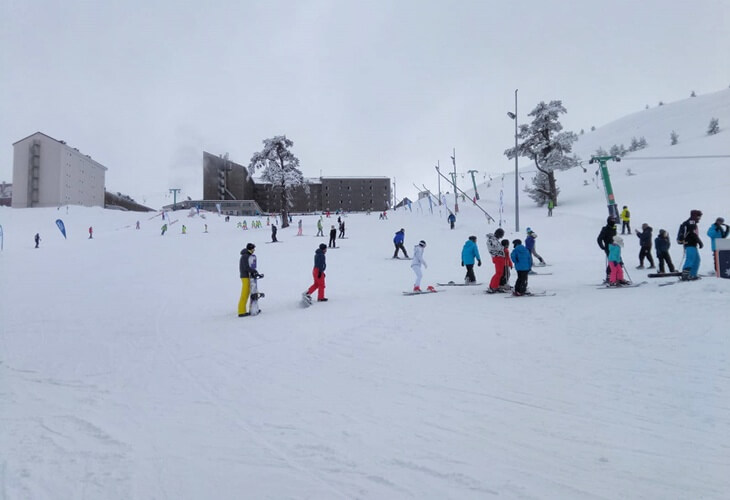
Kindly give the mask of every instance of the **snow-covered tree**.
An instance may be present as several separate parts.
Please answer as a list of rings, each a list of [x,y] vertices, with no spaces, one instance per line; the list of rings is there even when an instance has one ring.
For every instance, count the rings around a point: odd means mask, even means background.
[[[707,133],[707,135],[714,135],[718,133],[719,133],[720,129],[719,124],[719,119],[717,118],[712,118],[708,126]]]
[[[596,150],[595,155],[596,156],[609,156],[608,152],[604,149],[601,147],[600,147]]]
[[[292,203],[292,192],[295,187],[304,185],[303,175],[299,168],[299,159],[294,156],[290,150],[293,146],[293,142],[284,136],[277,136],[263,141],[264,150],[253,154],[248,168],[252,176],[256,170],[263,169],[261,177],[264,181],[271,183],[273,188],[280,192],[280,209],[282,220],[282,228],[288,227],[288,210]]]
[[[648,145],[648,144],[644,136],[641,136],[638,141],[638,149],[643,149],[647,147]]]
[[[622,156],[620,147],[617,145],[615,144],[610,148],[609,153],[612,156]]]
[[[591,126],[591,131],[595,131],[596,130],[595,126]]]
[[[676,145],[678,142],[678,134],[673,130],[670,135],[670,144],[672,145]]]
[[[557,207],[559,191],[556,184],[555,171],[567,169],[578,165],[578,158],[574,155],[569,156],[572,150],[572,144],[577,140],[577,136],[572,132],[562,131],[563,127],[559,121],[559,115],[567,112],[559,99],[548,103],[541,102],[527,115],[533,117],[533,123],[521,125],[518,136],[522,141],[517,147],[505,150],[504,154],[511,159],[517,156],[527,157],[533,161],[539,173],[533,180],[533,186],[526,189],[532,199],[542,206],[551,198]]]
[[[580,135],[584,135],[585,131],[584,133],[584,129],[581,129],[580,131]]]

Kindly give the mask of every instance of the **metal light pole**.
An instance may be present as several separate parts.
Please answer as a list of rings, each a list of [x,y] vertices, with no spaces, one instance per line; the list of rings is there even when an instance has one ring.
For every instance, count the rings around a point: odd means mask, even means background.
[[[453,152],[453,156],[451,156],[451,157],[453,164],[454,169],[453,176],[453,183],[455,200],[454,209],[454,213],[458,213],[459,212],[458,203],[458,198],[456,182],[456,178],[457,174],[455,156],[456,158],[455,149],[454,147]]]
[[[514,150],[515,156],[515,231],[519,233],[519,189],[518,156],[518,125],[517,114],[518,106],[517,108],[518,101],[517,99],[518,89],[515,89],[515,109],[514,113],[508,111],[507,115],[515,121],[515,152]]]
[[[441,196],[440,179],[440,175],[437,175],[438,187],[438,204],[440,207],[442,203],[441,200]],[[440,173],[440,161],[437,161],[437,166],[435,167],[438,173]]]

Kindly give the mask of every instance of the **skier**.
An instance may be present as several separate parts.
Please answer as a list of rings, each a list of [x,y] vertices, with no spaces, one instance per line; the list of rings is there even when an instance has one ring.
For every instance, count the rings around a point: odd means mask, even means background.
[[[317,227],[318,231],[316,235],[317,236],[324,236],[323,229],[322,217],[320,216],[319,220],[317,222]]]
[[[34,237],[35,244],[35,248],[39,248],[39,244],[41,240],[39,233],[36,233]]]
[[[631,234],[630,219],[630,212],[627,206],[623,206],[623,208],[620,214],[620,219],[622,223],[622,230],[621,234],[627,234]]]
[[[183,224],[181,228],[181,230],[182,234],[186,234],[186,226]]]
[[[165,236],[164,235],[167,230],[168,229],[167,224],[163,224],[161,228],[161,235]]]
[[[497,291],[503,293],[508,292],[511,288],[509,284],[510,270],[513,266],[512,261],[510,257],[509,246],[510,243],[508,239],[502,239],[501,242],[503,248],[504,260],[504,271],[499,283],[499,287]]]
[[[91,225],[88,230],[89,232],[89,239],[93,239],[93,228]]]
[[[716,239],[722,239],[727,238],[730,231],[728,225],[724,224],[725,220],[721,217],[718,217],[714,223],[710,227],[707,232],[707,234],[711,239],[711,247],[713,255],[713,264],[717,273],[718,268],[717,264],[716,245]]]
[[[466,268],[465,283],[467,284],[476,283],[476,278],[473,270],[475,259],[480,267],[482,263],[477,244],[477,236],[469,236],[462,249],[461,258],[461,266]]]
[[[494,293],[498,291],[503,275],[505,269],[504,254],[505,256],[504,249],[499,239],[504,235],[504,231],[502,228],[498,228],[494,233],[487,234],[487,247],[495,267],[495,272],[491,279],[487,293]]]
[[[345,222],[346,221],[342,220],[339,225],[339,238],[345,238]]]
[[[276,242],[278,241],[277,238],[276,233],[277,235],[277,227],[274,223],[272,226],[271,224],[271,236],[272,242]]]
[[[698,223],[702,216],[701,210],[691,210],[690,214],[690,218],[683,222],[680,226],[677,237],[677,243],[684,245],[685,257],[681,279],[684,281],[701,279],[698,275],[701,260],[697,247],[703,248],[703,244],[698,235]]]
[[[450,225],[450,229],[454,229],[456,218],[453,212],[449,212],[449,216],[447,217],[447,221],[448,221]]]
[[[612,241],[609,245],[609,249],[608,260],[611,271],[609,282],[609,286],[619,286],[629,284],[629,281],[624,280],[621,254],[621,250],[624,244],[623,239],[619,236],[614,236]]]
[[[320,302],[324,302],[328,300],[325,296],[325,279],[326,259],[325,255],[327,250],[327,245],[321,243],[315,252],[313,274],[314,282],[304,294],[304,298],[309,302],[311,302],[311,295],[316,289],[318,292],[318,296],[317,300]]]
[[[139,230],[140,228],[140,222],[138,221],[136,221],[136,230]]]
[[[607,217],[607,224],[601,230],[597,238],[598,245],[604,252],[608,259],[609,247],[610,243],[613,241],[613,237],[616,236],[616,219],[612,216]],[[604,283],[609,283],[611,270],[607,263],[606,270],[606,278]]]
[[[238,317],[250,316],[252,313],[247,311],[247,305],[251,291],[252,285],[251,281],[264,276],[257,271],[257,260],[254,254],[256,246],[252,243],[248,243],[244,249],[240,252],[241,256],[239,263],[239,269],[242,286],[241,294],[238,305]],[[252,311],[255,315],[259,311]],[[255,300],[252,300],[252,307]]]
[[[337,231],[334,225],[331,225],[331,228],[329,234],[329,240],[328,247],[332,248],[336,248],[336,243]]]
[[[404,229],[402,228],[396,232],[393,241],[395,247],[395,251],[393,257],[394,259],[398,257],[398,253],[400,249],[402,251],[406,259],[409,258],[407,254],[406,250],[404,246]]]
[[[530,295],[530,292],[527,291],[528,279],[528,275],[532,266],[532,257],[529,251],[522,243],[521,239],[516,239],[512,242],[514,247],[511,253],[511,258],[514,263],[514,267],[517,272],[518,277],[514,287],[513,295],[517,296]]]
[[[537,238],[537,234],[528,227],[527,230],[527,237],[525,241],[525,246],[530,252],[532,256],[536,257],[539,261],[541,265],[545,265],[544,259],[536,252],[535,245],[535,239]]]
[[[416,279],[414,283],[413,292],[421,292],[420,284],[422,277],[421,265],[425,268],[428,267],[426,262],[423,258],[423,253],[427,243],[422,239],[418,244],[414,246],[413,255],[413,260],[411,267],[416,276]],[[426,289],[429,291],[434,291],[434,287],[430,286]]]
[[[298,224],[298,231],[297,236],[301,236],[303,235],[302,231],[303,231],[302,225],[302,221],[303,220],[299,219]]]
[[[671,244],[667,231],[661,228],[658,235],[655,239],[655,249],[658,261],[659,270],[659,274],[665,274],[665,263],[666,263],[670,272],[672,273],[676,272],[669,252]]]
[[[652,269],[655,267],[653,259],[651,255],[652,243],[652,233],[653,229],[646,223],[642,223],[642,231],[634,230],[640,242],[639,265],[636,269],[644,269],[644,258],[646,258],[650,264],[648,268]]]

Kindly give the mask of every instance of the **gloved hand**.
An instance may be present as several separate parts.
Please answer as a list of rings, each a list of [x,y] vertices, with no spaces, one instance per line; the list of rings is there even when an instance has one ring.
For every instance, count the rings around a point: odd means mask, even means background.
[[[461,261],[461,267],[464,267],[465,265],[463,261]]]
[[[702,244],[704,243],[700,242],[698,244],[700,249],[702,249],[704,245]]]
[[[480,260],[478,260],[478,266],[479,268],[482,264],[482,261]]]

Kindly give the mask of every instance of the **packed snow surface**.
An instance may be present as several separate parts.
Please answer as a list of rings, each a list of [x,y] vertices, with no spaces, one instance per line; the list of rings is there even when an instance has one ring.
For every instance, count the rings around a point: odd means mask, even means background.
[[[550,298],[511,298],[483,293],[493,270],[484,237],[498,227],[468,202],[461,202],[455,230],[448,229],[446,209],[417,203],[380,221],[377,213],[346,216],[347,237],[327,253],[327,302],[301,309],[299,296],[310,284],[314,250],[325,239],[314,237],[318,215],[295,216],[294,225],[278,232],[281,243],[269,244],[269,228],[244,231],[215,214],[189,217],[187,211],[173,212],[168,234],[160,236],[160,215],[82,208],[0,209],[5,244],[0,256],[0,499],[104,498],[437,499],[515,498],[520,499],[723,499],[730,490],[730,337],[727,330],[730,280],[706,276],[713,266],[706,230],[718,215],[728,219],[728,158],[631,161],[609,164],[618,203],[632,209],[632,230],[645,222],[673,237],[691,209],[702,209],[702,281],[663,286],[638,269],[638,237],[625,235],[624,261],[633,281],[649,283],[632,289],[602,289],[605,259],[595,240],[608,212],[593,164],[557,173],[561,194],[552,218],[521,193],[519,232],[514,225],[514,178],[509,175],[478,187],[483,207],[499,221],[499,190],[504,192],[503,224],[508,239],[524,238],[528,226],[538,233],[537,250],[550,265],[529,278],[529,289],[557,292]],[[585,161],[594,150],[645,135],[650,146],[633,157],[729,155],[727,130],[711,138],[703,134],[711,117],[719,116],[721,128],[730,126],[730,90],[637,113],[582,137],[575,147]],[[439,287],[440,293],[403,297],[414,281],[409,261],[392,259],[392,236],[404,227],[408,252],[421,238],[427,242],[423,285],[463,280],[460,251],[469,235],[477,235],[483,266],[475,268],[480,287]],[[258,245],[262,315],[237,318],[239,253],[248,241]],[[682,249],[674,242],[670,251],[677,266],[682,260]],[[68,240],[56,228],[55,219],[65,221]],[[679,132],[679,145],[669,146],[670,130]],[[297,220],[303,219],[305,236],[296,236]],[[531,176],[529,162],[522,160],[526,182]],[[32,237],[38,232],[43,240],[35,250]],[[337,221],[324,218],[325,232]]]

